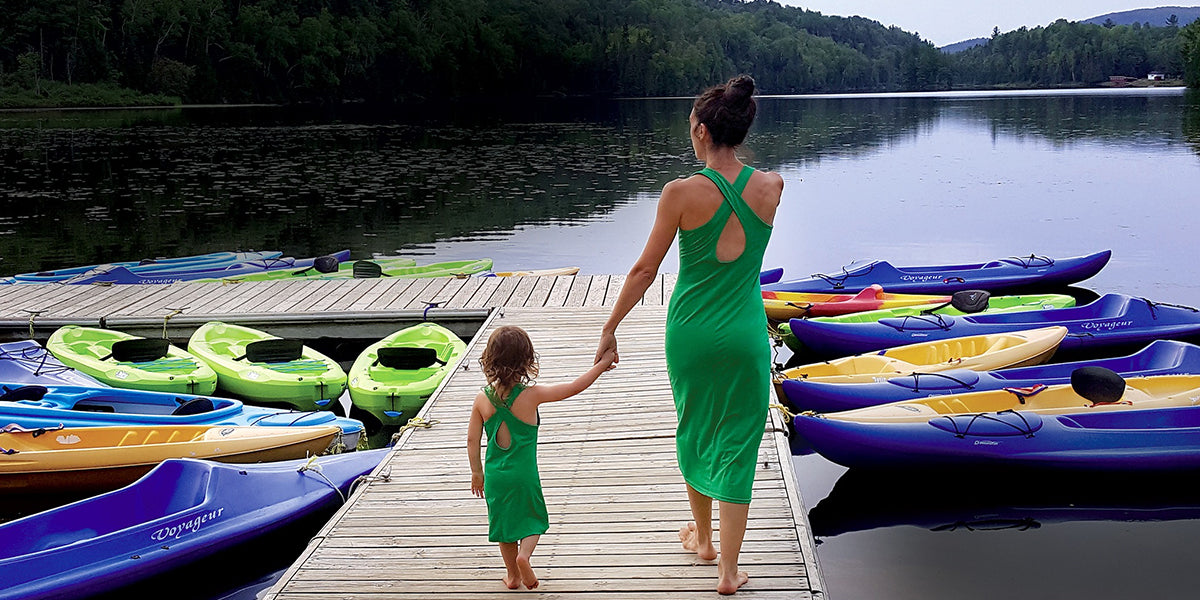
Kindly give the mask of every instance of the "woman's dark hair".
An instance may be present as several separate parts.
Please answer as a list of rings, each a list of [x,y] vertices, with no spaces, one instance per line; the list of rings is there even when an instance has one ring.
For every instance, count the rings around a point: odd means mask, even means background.
[[[735,77],[725,83],[708,88],[696,98],[693,107],[698,122],[705,125],[711,135],[714,145],[731,147],[741,145],[756,115],[756,102],[752,96],[755,90],[754,80],[748,75],[743,74]]]

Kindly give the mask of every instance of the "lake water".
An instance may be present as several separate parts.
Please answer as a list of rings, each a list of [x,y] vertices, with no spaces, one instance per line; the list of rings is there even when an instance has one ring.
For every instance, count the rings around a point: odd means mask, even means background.
[[[380,253],[412,256],[422,262],[491,256],[498,271],[576,265],[585,273],[624,273],[640,251],[663,183],[698,169],[687,141],[687,99],[541,102],[521,107],[463,106],[392,114],[348,106],[334,113],[301,109],[262,108],[0,114],[0,275],[71,265],[237,249],[274,249],[309,257],[349,247],[357,258]],[[899,265],[973,262],[1018,255],[1075,256],[1112,248],[1111,264],[1082,286],[1099,293],[1120,292],[1172,303],[1200,306],[1200,280],[1192,246],[1199,233],[1194,190],[1200,189],[1200,100],[1175,89],[970,93],[763,98],[746,150],[755,166],[781,172],[787,185],[764,266],[783,266],[787,277],[834,270],[856,259],[888,259]],[[1172,478],[1075,480],[940,478],[865,480],[811,454],[793,458],[818,542],[818,554],[830,598],[1193,598],[1200,574],[1187,563],[1200,536],[1200,498]],[[662,269],[678,268],[673,254]]]

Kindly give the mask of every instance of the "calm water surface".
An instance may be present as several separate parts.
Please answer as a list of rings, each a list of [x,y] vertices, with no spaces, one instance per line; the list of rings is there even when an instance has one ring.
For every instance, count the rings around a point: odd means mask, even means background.
[[[400,253],[424,262],[488,256],[500,270],[577,265],[586,273],[623,273],[640,252],[663,183],[698,169],[686,140],[687,99],[562,102],[512,109],[461,107],[432,114],[389,114],[348,108],[336,114],[280,108],[0,114],[0,275],[71,265],[232,249],[277,249],[299,257],[350,248],[356,257]],[[1084,286],[1099,293],[1122,292],[1174,303],[1200,306],[1200,282],[1192,248],[1199,232],[1193,199],[1200,186],[1200,101],[1174,89],[1085,92],[799,97],[765,97],[746,149],[754,165],[782,173],[787,186],[765,262],[794,277],[833,270],[856,259],[886,258],[899,265],[971,262],[1032,253],[1064,258],[1111,247],[1113,262]],[[1200,573],[1187,563],[1200,536],[1200,496],[1179,491],[1178,480],[1081,480],[938,478],[887,480],[857,477],[815,455],[793,458],[818,544],[818,556],[831,598],[1194,598]],[[663,270],[678,268],[673,254]],[[250,573],[229,586],[254,581]]]

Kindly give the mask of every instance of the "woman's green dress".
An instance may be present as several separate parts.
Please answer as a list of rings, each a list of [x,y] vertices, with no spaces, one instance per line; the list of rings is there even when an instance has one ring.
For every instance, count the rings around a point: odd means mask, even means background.
[[[680,271],[669,305],[666,330],[666,360],[678,417],[676,440],[678,464],[688,485],[709,497],[733,503],[750,503],[759,446],[764,433],[770,393],[770,345],[759,279],[764,252],[772,229],[746,204],[741,195],[754,169],[746,166],[732,185],[720,173],[708,168],[698,172],[714,182],[726,199],[711,220],[698,228],[679,231]],[[745,250],[734,261],[722,262],[716,256],[717,241],[731,216],[735,214],[745,233]]]
[[[537,438],[538,426],[526,423],[512,414],[510,405],[526,387],[518,383],[503,402],[490,385],[483,390],[496,409],[495,414],[483,423],[488,440],[484,464],[484,495],[488,509],[489,541],[505,543],[516,542],[526,537],[545,533],[548,529],[548,514],[543,496],[537,464]],[[506,449],[497,443],[497,434],[503,423],[509,431],[510,443]]]

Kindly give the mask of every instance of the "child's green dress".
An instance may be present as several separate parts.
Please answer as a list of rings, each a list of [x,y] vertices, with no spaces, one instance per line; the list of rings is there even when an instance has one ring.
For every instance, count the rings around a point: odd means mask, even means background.
[[[503,402],[490,385],[483,391],[497,410],[483,425],[488,438],[484,467],[484,496],[488,507],[489,541],[505,543],[516,542],[526,537],[545,533],[548,529],[548,514],[542,492],[537,463],[537,425],[531,425],[514,416],[511,411],[512,403],[526,387],[518,383]],[[497,433],[502,423],[507,425],[511,444],[505,449],[497,443]]]

